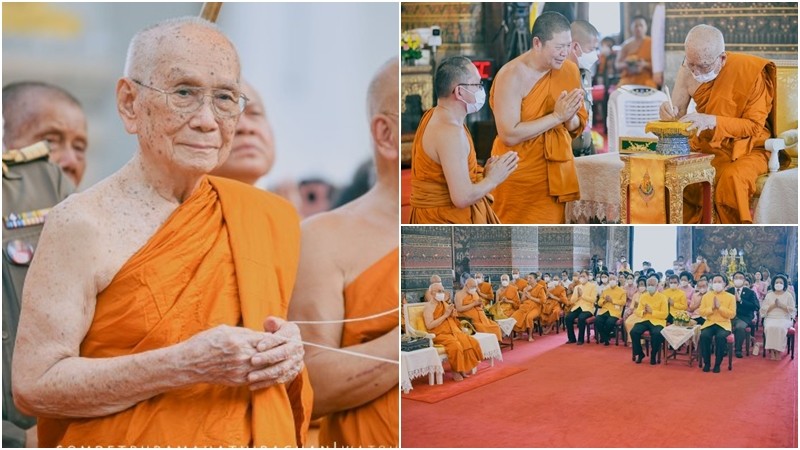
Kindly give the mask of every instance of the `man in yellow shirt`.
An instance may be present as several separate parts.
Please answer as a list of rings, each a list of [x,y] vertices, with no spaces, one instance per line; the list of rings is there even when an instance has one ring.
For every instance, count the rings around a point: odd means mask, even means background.
[[[617,322],[622,316],[622,310],[627,300],[627,295],[625,290],[618,286],[618,278],[614,273],[608,275],[608,284],[601,294],[598,303],[599,308],[595,324],[599,339],[605,346],[609,346],[609,341],[614,330]]]
[[[641,346],[641,336],[645,331],[649,331],[651,345],[650,364],[655,366],[657,359],[657,355],[660,350],[663,339],[661,331],[666,324],[666,318],[668,314],[668,302],[663,293],[657,292],[658,284],[658,278],[655,276],[650,276],[646,282],[646,292],[641,295],[639,300],[639,304],[634,314],[642,320],[633,326],[630,333],[636,363],[640,364],[645,355]]]
[[[699,344],[703,361],[703,372],[711,372],[710,361],[712,340],[716,341],[714,373],[719,373],[727,343],[727,337],[731,332],[731,321],[736,315],[736,301],[734,295],[724,291],[727,284],[727,278],[723,275],[714,275],[712,279],[712,290],[703,295],[698,312],[706,320],[701,327]]]
[[[568,344],[576,343],[582,346],[584,342],[585,326],[586,320],[593,315],[597,298],[596,284],[589,282],[589,274],[587,270],[581,271],[576,285],[574,286],[571,298],[572,302],[571,312],[566,315],[566,324],[568,336]],[[572,324],[577,318],[579,333],[577,342]]]
[[[679,275],[673,274],[668,277],[667,288],[662,291],[662,294],[667,298],[668,304],[668,310],[667,323],[673,323],[673,316],[676,311],[686,311],[688,307],[688,301],[684,292],[679,286]]]

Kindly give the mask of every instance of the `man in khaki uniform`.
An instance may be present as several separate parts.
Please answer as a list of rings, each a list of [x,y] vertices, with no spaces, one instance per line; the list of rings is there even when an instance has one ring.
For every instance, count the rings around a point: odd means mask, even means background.
[[[2,272],[3,326],[2,330],[3,346],[3,410],[3,447],[15,447],[36,446],[36,419],[19,412],[14,404],[11,391],[11,363],[17,331],[22,290],[29,263],[36,249],[45,214],[49,209],[72,193],[74,189],[71,183],[57,165],[48,162],[49,154],[48,147],[42,142],[19,150],[11,150],[3,154],[3,221],[2,244],[3,251]]]

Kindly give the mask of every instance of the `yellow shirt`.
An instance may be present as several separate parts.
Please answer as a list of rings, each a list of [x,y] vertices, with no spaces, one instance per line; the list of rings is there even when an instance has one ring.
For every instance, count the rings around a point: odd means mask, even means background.
[[[623,308],[626,303],[627,297],[626,291],[618,286],[614,287],[608,287],[604,289],[598,301],[600,308],[598,312],[598,316],[608,312],[612,316],[616,318],[621,318]],[[612,301],[608,301],[604,298],[608,295]]]
[[[570,311],[574,311],[580,309],[585,312],[593,313],[595,308],[595,302],[597,299],[597,293],[596,289],[597,287],[594,283],[588,282],[582,285],[578,284],[575,284],[571,299],[573,303],[573,306]],[[578,291],[579,287],[582,291],[582,296],[578,297]]]
[[[736,301],[734,295],[724,291],[719,293],[711,291],[705,294],[702,298],[698,313],[707,320],[701,327],[701,330],[713,325],[718,325],[726,330],[731,331],[731,320],[736,314]],[[714,310],[713,306],[715,297],[719,298],[719,308]]]
[[[641,321],[650,321],[653,325],[665,327],[666,325],[666,318],[668,315],[668,304],[667,299],[663,293],[657,292],[651,296],[648,291],[641,294],[639,301],[639,305],[634,313],[643,320]],[[649,305],[652,309],[652,313],[645,313],[645,305]]]
[[[688,307],[688,302],[685,294],[680,288],[674,289],[668,288],[661,292],[667,299],[671,298],[673,301],[673,305],[668,307],[670,312],[681,310],[686,311]]]

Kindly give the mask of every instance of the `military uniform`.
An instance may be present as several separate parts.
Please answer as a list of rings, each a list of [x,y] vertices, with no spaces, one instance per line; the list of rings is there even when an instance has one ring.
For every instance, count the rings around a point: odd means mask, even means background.
[[[72,184],[57,166],[48,162],[49,152],[47,146],[42,142],[20,150],[13,150],[3,153],[3,222],[2,245],[3,254],[2,271],[3,289],[2,293],[3,311],[2,339],[3,343],[2,382],[3,398],[2,415],[3,447],[25,447],[25,431],[36,423],[35,418],[24,415],[15,408],[11,387],[11,364],[20,312],[22,288],[29,264],[37,245],[47,211],[74,191]]]

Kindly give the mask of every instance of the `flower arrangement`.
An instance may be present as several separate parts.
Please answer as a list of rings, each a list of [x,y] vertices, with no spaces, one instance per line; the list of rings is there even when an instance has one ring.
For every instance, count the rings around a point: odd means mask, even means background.
[[[691,320],[690,315],[685,311],[677,311],[672,314],[673,318],[675,324],[681,326],[686,326]]]
[[[403,32],[401,36],[401,56],[403,60],[414,60],[422,58],[422,53],[421,49],[422,43],[420,36],[417,33]]]

